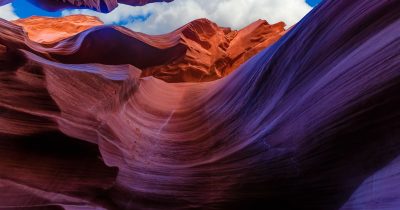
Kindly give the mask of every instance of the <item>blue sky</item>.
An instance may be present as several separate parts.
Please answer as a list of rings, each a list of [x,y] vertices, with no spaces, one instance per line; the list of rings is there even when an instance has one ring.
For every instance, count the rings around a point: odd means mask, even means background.
[[[289,26],[296,23],[316,5],[322,0],[229,0],[221,1],[199,0],[176,0],[170,3],[159,3],[149,4],[142,7],[134,7],[122,4],[109,14],[105,14],[85,9],[79,9],[49,12],[42,9],[25,0],[15,0],[10,4],[0,8],[0,18],[10,19],[25,18],[34,15],[42,16],[59,17],[74,14],[82,14],[96,16],[100,18],[105,24],[113,24],[125,26],[133,30],[153,34],[160,34],[169,32],[195,19],[204,17],[213,21],[222,26],[230,27],[238,29],[243,27],[258,19],[264,19],[271,23],[283,21]]]
[[[306,0],[306,1],[309,5],[314,7],[315,6],[322,1],[320,0]]]
[[[12,3],[13,9],[14,7],[14,12],[18,17],[23,18],[29,17],[33,15],[44,16],[56,17],[60,17],[62,14],[62,12],[61,11],[53,12],[49,12],[42,9],[38,7],[26,0],[14,0]]]

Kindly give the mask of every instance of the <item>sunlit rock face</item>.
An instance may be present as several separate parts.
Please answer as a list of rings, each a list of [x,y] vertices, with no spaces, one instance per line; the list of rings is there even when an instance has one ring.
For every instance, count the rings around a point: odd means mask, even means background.
[[[196,20],[168,34],[152,36],[130,31],[121,27],[95,27],[103,24],[100,20],[95,17],[80,15],[73,15],[60,18],[33,17],[12,21],[16,24],[22,26],[32,41],[43,43],[53,43],[64,39],[71,38],[59,44],[57,52],[51,55],[53,59],[59,59],[64,62],[79,63],[82,57],[92,57],[88,62],[94,62],[108,64],[115,64],[114,59],[121,59],[117,63],[130,64],[143,70],[142,77],[153,76],[168,82],[201,82],[219,79],[229,74],[254,55],[277,41],[285,31],[283,22],[272,25],[261,19],[239,31],[221,27],[206,19]],[[70,45],[75,45],[75,39],[84,39],[84,46],[97,41],[96,47],[85,47],[81,52],[69,49]],[[117,53],[122,55],[116,58],[108,56],[105,50],[111,48],[115,50],[120,49]],[[108,40],[107,33],[115,33],[122,41]],[[94,54],[88,51],[94,48],[104,52]],[[73,37],[73,35],[91,28],[91,30]],[[109,58],[104,60],[103,55]],[[92,35],[94,33],[103,35]]]
[[[29,39],[33,40],[33,41],[45,44],[53,43],[70,37],[90,28],[104,24],[97,17],[81,15],[72,15],[60,18],[50,18],[46,17],[34,16],[27,18],[23,19],[19,19],[12,22],[18,25],[23,27],[24,31],[28,34]]]
[[[192,22],[170,34],[171,39],[179,39],[178,45],[184,46],[186,50],[184,54],[169,62],[161,65],[144,68],[142,76],[153,76],[168,82],[201,82],[219,79],[229,74],[254,55],[276,42],[282,35],[285,31],[285,24],[281,22],[273,25],[268,24],[265,20],[260,20],[243,29],[238,31],[220,27],[206,19],[201,19]]]
[[[400,204],[400,160],[400,53],[400,5],[398,1],[326,0],[289,31],[275,33],[284,34],[277,42],[257,53],[257,47],[247,49],[247,37],[252,33],[257,34],[258,28],[276,28],[260,21],[239,32],[222,29],[205,20],[195,21],[172,33],[159,36],[151,36],[114,26],[97,26],[55,43],[41,44],[30,39],[21,26],[0,19],[0,209],[134,210],[139,209],[315,209],[329,210],[376,209],[397,209]],[[206,82],[190,82],[168,83],[145,73],[164,66],[168,67],[196,49],[215,49],[209,43],[225,43],[230,37],[229,46],[222,45],[225,52],[256,54],[222,79]],[[262,47],[265,40],[260,32],[257,38]],[[194,46],[202,42],[205,46]],[[213,33],[221,35],[204,36]],[[235,39],[241,44],[235,45]]]

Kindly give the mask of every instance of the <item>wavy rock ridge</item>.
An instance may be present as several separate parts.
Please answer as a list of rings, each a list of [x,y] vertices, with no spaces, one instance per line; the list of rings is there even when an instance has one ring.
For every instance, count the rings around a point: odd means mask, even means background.
[[[142,77],[153,76],[168,82],[201,82],[219,79],[227,75],[257,53],[274,43],[285,33],[284,24],[282,22],[272,25],[263,20],[258,21],[239,31],[223,28],[206,19],[196,20],[171,33],[159,36],[152,36],[130,31],[121,27],[103,27],[93,28],[103,23],[94,17],[79,15],[60,18],[53,18],[33,17],[14,21],[14,23],[23,27],[31,40],[47,44],[70,38],[58,44],[57,55],[51,55],[55,59],[65,62],[94,62],[112,64],[110,59],[97,58],[87,61],[76,61],[76,57],[91,56],[89,50],[96,48],[107,56],[111,45],[117,45],[116,41],[104,43],[109,33],[116,33],[122,39],[127,40],[121,42],[118,48],[115,47],[115,52],[119,48],[124,55],[119,56],[121,60],[119,64],[130,64],[143,70]],[[63,50],[65,46],[80,45],[74,41],[82,39],[82,44],[89,42],[95,42],[96,47],[86,48],[83,52],[67,49]],[[70,37],[87,29],[92,29],[74,37]],[[96,34],[94,39],[86,36],[92,36],[91,31]],[[123,52],[131,52],[127,55]],[[132,43],[129,47],[127,42]],[[130,34],[127,38],[125,34]],[[74,58],[64,58],[70,56]]]
[[[110,210],[133,209],[341,209],[396,209],[400,204],[400,161],[400,94],[400,48],[400,5],[398,1],[326,0],[274,44],[253,57],[225,78],[211,82],[197,83],[168,83],[153,77],[139,77],[144,69],[170,62],[171,54],[187,53],[178,36],[149,36],[117,27],[103,26],[92,28],[61,42],[44,46],[28,39],[20,27],[0,19],[0,192],[0,207],[7,209],[106,209]],[[132,54],[140,56],[141,51],[145,57],[127,56]]]
[[[96,17],[91,16],[79,15],[73,15],[60,18],[54,18],[34,16],[27,18],[23,19],[19,19],[12,22],[18,25],[23,27],[25,32],[28,34],[29,39],[33,40],[33,41],[45,44],[49,44],[60,41],[67,38],[93,27],[103,25],[102,21]]]
[[[206,19],[201,19],[192,22],[169,35],[179,37],[179,44],[185,46],[186,50],[185,54],[176,59],[162,65],[148,67],[143,70],[142,76],[153,76],[168,82],[194,82],[209,81],[222,78],[230,73],[254,55],[276,42],[282,35],[285,31],[285,24],[281,22],[270,26],[266,21],[260,20],[239,31],[219,27],[215,24]]]

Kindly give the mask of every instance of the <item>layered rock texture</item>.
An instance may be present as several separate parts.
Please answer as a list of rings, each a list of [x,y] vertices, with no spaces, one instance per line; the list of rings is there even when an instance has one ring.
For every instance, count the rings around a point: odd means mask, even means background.
[[[229,28],[222,28],[206,19],[199,19],[168,35],[179,41],[176,45],[184,46],[186,50],[182,56],[161,65],[148,67],[144,69],[142,76],[153,76],[168,82],[192,82],[209,81],[222,78],[230,73],[250,58],[259,52],[277,41],[285,31],[285,24],[281,22],[273,25],[268,24],[265,20],[260,20],[239,31],[233,30]]]
[[[28,34],[29,39],[39,43],[48,44],[63,40],[95,26],[103,25],[103,22],[98,19],[97,17],[81,15],[73,15],[60,18],[50,18],[46,17],[34,16],[24,19],[20,19],[12,22],[18,25],[23,27],[24,31]]]
[[[249,58],[254,51],[243,47],[246,43],[237,37],[247,37],[250,31],[256,35],[259,27],[273,30],[277,27],[258,22],[246,29],[236,32],[220,28],[204,20],[196,21],[168,35],[152,36],[133,32],[125,28],[109,26],[96,26],[64,40],[44,45],[30,40],[20,26],[0,19],[0,209],[132,210],[141,209],[339,209],[397,209],[400,204],[400,12],[400,1],[325,0],[279,40],[255,55],[224,78],[208,82],[191,82],[169,83],[151,76],[143,77],[148,72],[162,72],[162,64],[168,69],[175,63],[186,64],[192,49],[206,49],[216,55],[248,53]],[[208,46],[210,39],[222,46]],[[205,43],[201,47],[184,43]],[[214,32],[220,35],[203,39]]]
[[[114,59],[119,59],[118,64],[130,64],[143,70],[142,77],[153,76],[168,82],[201,82],[219,79],[229,74],[254,55],[277,41],[285,31],[283,22],[271,25],[264,20],[260,20],[238,31],[220,27],[206,19],[196,20],[168,34],[153,36],[130,31],[121,27],[96,27],[103,23],[95,17],[79,15],[60,18],[33,17],[14,21],[14,23],[21,26],[28,34],[29,39],[41,43],[51,43],[65,39],[70,38],[59,44],[57,52],[50,55],[54,59],[70,63],[82,62],[79,57],[91,57],[88,62],[94,62],[108,64],[115,64]],[[76,39],[84,39],[84,45],[90,45],[92,40],[96,40],[100,46],[84,48],[82,52],[68,49],[70,45],[74,45]],[[109,40],[108,33],[115,33],[122,41]],[[121,54],[117,58],[108,56],[108,51],[111,47],[111,53]],[[94,48],[101,52],[94,55],[90,51]],[[91,30],[73,37],[77,33],[91,28]],[[121,48],[121,52],[112,52],[117,50]]]

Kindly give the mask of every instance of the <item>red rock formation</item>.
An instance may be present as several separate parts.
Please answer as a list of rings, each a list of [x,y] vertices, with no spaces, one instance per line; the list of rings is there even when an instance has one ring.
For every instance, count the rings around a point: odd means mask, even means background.
[[[180,37],[180,43],[187,47],[185,55],[169,63],[164,64],[143,69],[143,76],[154,76],[168,82],[194,82],[215,80],[226,76],[250,58],[259,52],[277,41],[285,30],[284,28],[285,24],[281,22],[273,25],[268,24],[265,20],[259,20],[243,29],[238,31],[220,27],[206,19],[199,19],[173,32]]]
[[[185,56],[188,50],[181,40],[208,45],[195,34],[187,34],[182,38],[183,29],[164,36],[149,36],[119,27],[98,26],[56,43],[44,45],[28,40],[21,27],[0,19],[0,209],[13,210],[64,209],[68,210],[217,209],[318,209],[329,210],[344,209],[397,209],[400,205],[400,54],[400,1],[365,0],[325,0],[275,44],[254,56],[225,78],[204,83],[168,83],[153,77],[140,77],[141,71],[136,66],[146,69]],[[209,32],[211,27],[206,24],[203,32]]]
[[[96,26],[103,25],[103,22],[98,19],[97,17],[81,15],[73,15],[60,18],[53,18],[34,16],[24,19],[20,19],[12,22],[18,25],[22,26],[27,33],[29,38],[33,41],[46,44],[53,43],[72,36],[78,33],[88,29]]]
[[[119,56],[120,62],[134,65],[143,70],[142,76],[153,76],[168,82],[194,82],[209,81],[221,78],[227,75],[254,55],[277,41],[285,30],[282,22],[270,26],[266,21],[260,20],[239,31],[223,28],[206,19],[198,19],[169,34],[156,36],[147,35],[130,31],[120,27],[115,27],[116,31],[106,32],[100,28],[92,29],[98,31],[97,38],[102,35],[103,39],[98,38],[99,45],[110,44],[105,42],[107,33],[119,33],[122,39],[130,39],[129,43],[135,43],[130,47],[123,40],[120,45],[114,41],[113,47],[121,49],[121,53],[128,51],[132,53]],[[34,42],[49,43],[74,35],[78,32],[102,24],[97,18],[82,15],[54,19],[36,17],[18,20],[13,22],[23,27]],[[68,40],[58,45],[60,49],[56,56],[53,51],[54,58],[64,62],[77,62],[77,55],[80,62],[97,62],[107,64],[112,64],[107,59],[89,58],[94,54],[86,51],[71,51],[72,55],[62,50],[64,45],[69,46]],[[109,45],[101,49],[108,56],[104,49],[109,49]],[[85,34],[77,35],[85,39]],[[125,37],[127,33],[131,37]],[[73,37],[70,40],[78,39]]]

